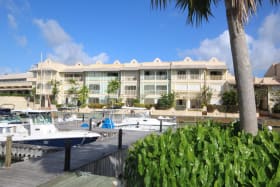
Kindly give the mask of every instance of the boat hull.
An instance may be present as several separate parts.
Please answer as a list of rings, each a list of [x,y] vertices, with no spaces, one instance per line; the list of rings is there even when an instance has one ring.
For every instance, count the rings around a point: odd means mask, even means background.
[[[63,147],[66,145],[64,144],[68,142],[72,145],[71,146],[87,144],[88,143],[94,142],[99,137],[80,137],[76,138],[66,138],[50,139],[46,139],[28,140],[18,141],[14,141],[12,142],[24,144],[28,144],[42,146],[48,146],[59,147]]]

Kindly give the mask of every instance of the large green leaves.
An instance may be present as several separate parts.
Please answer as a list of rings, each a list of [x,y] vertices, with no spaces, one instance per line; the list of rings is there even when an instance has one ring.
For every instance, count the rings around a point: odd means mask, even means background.
[[[262,186],[267,184],[269,186],[279,186],[280,182],[280,168],[279,164],[280,152],[280,137],[278,133],[272,132],[265,130],[260,132],[256,137],[243,132],[236,133],[234,126],[223,127],[210,121],[204,123],[199,123],[195,126],[178,129],[174,132],[170,130],[160,135],[153,134],[148,136],[144,139],[137,142],[129,152],[125,168],[125,176],[128,186]]]

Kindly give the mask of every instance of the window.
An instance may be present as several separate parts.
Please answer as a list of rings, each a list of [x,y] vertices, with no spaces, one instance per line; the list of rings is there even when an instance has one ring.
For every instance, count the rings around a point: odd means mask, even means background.
[[[91,84],[90,83],[89,88],[90,93],[95,94],[99,94],[100,92],[100,85],[98,84]]]
[[[199,75],[199,70],[197,69],[192,69],[194,70],[190,70],[190,79],[194,79],[192,80],[196,79],[199,79],[200,78]]]
[[[210,74],[210,80],[222,80],[222,72],[220,71],[211,71]]]
[[[165,85],[157,85],[156,88],[156,94],[160,95],[168,93],[167,92],[167,86]]]
[[[167,80],[167,72],[165,71],[159,71],[157,72],[156,73],[156,79],[159,80]]]
[[[177,79],[180,80],[186,80],[186,71],[177,71]]]
[[[155,79],[154,74],[154,72],[149,71],[145,71],[144,74],[144,79],[147,80],[154,80]]]
[[[109,77],[118,77],[118,72],[108,72],[107,75]]]
[[[125,94],[128,95],[136,95],[136,86],[132,85],[128,86],[125,86]]]
[[[144,88],[144,94],[155,94],[155,86],[153,85],[145,85]]]

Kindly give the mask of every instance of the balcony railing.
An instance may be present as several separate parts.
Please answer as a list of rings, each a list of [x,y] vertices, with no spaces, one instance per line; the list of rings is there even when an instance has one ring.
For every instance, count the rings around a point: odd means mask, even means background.
[[[186,80],[187,76],[185,75],[177,75],[177,80]]]
[[[157,75],[156,78],[156,80],[167,80],[168,79],[167,75]]]
[[[210,75],[210,80],[222,80],[223,76],[221,75]]]
[[[148,76],[144,76],[144,80],[155,80],[155,76],[154,75],[150,75]]]
[[[137,95],[137,94],[136,90],[125,90],[125,95]]]

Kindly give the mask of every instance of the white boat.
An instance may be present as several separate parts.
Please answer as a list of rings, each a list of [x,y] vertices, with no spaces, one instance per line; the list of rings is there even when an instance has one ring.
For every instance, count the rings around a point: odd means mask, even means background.
[[[18,143],[50,146],[63,147],[66,141],[71,142],[71,146],[80,144],[78,145],[89,143],[95,141],[100,135],[100,134],[93,132],[83,130],[63,131],[58,130],[55,126],[53,122],[53,117],[52,119],[51,111],[45,110],[46,111],[40,110],[20,110],[16,111],[12,111],[12,113],[15,113],[20,116],[23,121],[22,123],[12,123],[14,124],[6,123],[0,123],[0,142],[5,142],[7,137],[8,136],[12,136],[12,141]]]
[[[159,119],[148,117],[125,117],[119,122],[115,122],[110,118],[104,118],[106,119],[102,120],[102,124],[101,127],[104,128],[111,128],[128,130],[147,131],[158,131],[162,130],[163,131],[169,128],[173,128],[176,127],[176,122],[172,121],[165,121],[161,119]]]
[[[138,118],[128,117],[129,118],[124,118],[121,123],[115,123],[115,128],[120,128],[128,130],[150,131],[160,131],[161,128],[163,132],[169,128],[173,128],[176,126],[176,122],[170,122],[162,120],[160,120],[155,118],[145,117]]]

